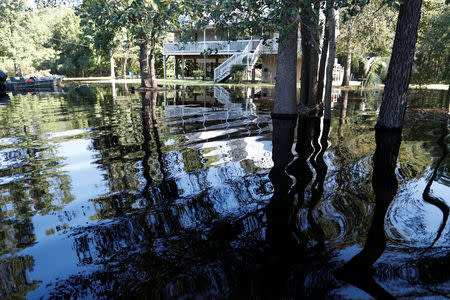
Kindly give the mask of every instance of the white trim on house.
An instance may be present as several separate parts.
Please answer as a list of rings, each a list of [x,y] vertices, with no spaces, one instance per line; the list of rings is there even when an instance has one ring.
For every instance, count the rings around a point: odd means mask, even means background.
[[[258,39],[252,39],[250,40],[224,41],[213,41],[191,42],[184,43],[182,42],[163,42],[163,55],[201,55],[205,53],[209,55],[232,55],[243,51],[251,41],[252,47],[250,51],[254,51],[262,40]],[[278,48],[278,43],[273,40],[267,40],[263,45],[261,52],[263,54],[277,54]]]

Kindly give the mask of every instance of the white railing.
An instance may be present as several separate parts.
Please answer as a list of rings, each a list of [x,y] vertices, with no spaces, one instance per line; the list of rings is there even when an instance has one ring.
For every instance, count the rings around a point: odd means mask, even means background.
[[[214,97],[221,103],[225,105],[227,105],[231,104],[231,93],[224,88],[219,86],[214,86]]]
[[[260,41],[254,51],[251,56],[251,60],[249,65],[250,69],[251,67],[252,69],[258,60],[261,53],[263,49],[262,41]]]
[[[221,41],[212,41],[190,42],[186,43],[182,42],[164,42],[163,47],[164,55],[191,54],[201,54],[207,52],[214,54],[227,54],[231,55],[238,52],[242,52],[251,41],[252,43],[250,51],[253,51],[255,46],[259,46],[263,41],[258,39],[254,40]],[[275,40],[267,40],[261,45],[261,54],[277,54],[278,50],[278,42]],[[301,39],[299,39],[298,46],[301,50]]]
[[[165,55],[184,54],[200,54],[206,52],[213,54],[233,54],[237,52],[241,52],[245,49],[249,42],[249,40],[239,40],[237,41],[218,41],[192,42],[185,43],[181,42],[172,42],[174,43],[164,42],[163,45],[163,50]]]
[[[226,77],[230,75],[232,65],[240,65],[247,64],[247,60],[250,52],[250,49],[252,45],[252,41],[249,41],[246,46],[244,50],[240,53],[233,54],[233,55],[220,65],[214,70],[214,82],[218,82],[222,80]]]

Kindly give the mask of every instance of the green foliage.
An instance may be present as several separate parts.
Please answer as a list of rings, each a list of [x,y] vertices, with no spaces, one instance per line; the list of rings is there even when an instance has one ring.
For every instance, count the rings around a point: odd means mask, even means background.
[[[52,27],[51,36],[47,44],[48,47],[52,47],[56,52],[57,56],[44,61],[40,65],[41,68],[49,68],[53,74],[61,74],[72,77],[89,73],[89,66],[95,54],[89,45],[90,36],[85,34],[81,26],[79,17],[77,16],[72,8],[59,9],[55,8],[47,9],[47,15],[52,16],[51,27]]]
[[[193,75],[195,79],[200,78],[202,78],[203,74],[204,74],[203,70],[200,70],[196,69],[198,70],[193,70]]]
[[[385,56],[389,55],[391,50],[395,33],[396,15],[396,11],[384,5],[382,1],[372,1],[363,8],[358,15],[354,16],[349,19],[348,14],[348,10],[344,10],[341,14],[340,27],[340,34],[337,39],[337,54],[346,55],[347,40],[351,39],[353,55],[358,56],[362,55],[370,57],[377,56]]]
[[[445,83],[450,83],[450,63],[449,59],[450,55],[450,7],[444,4],[444,0],[426,0],[423,4],[421,19],[419,27],[419,34],[416,49],[415,59],[412,76],[412,81],[418,83],[436,83],[440,82]]]
[[[234,81],[238,83],[241,83],[245,78],[245,73],[246,66],[242,65],[232,65],[231,68],[231,73]]]
[[[363,61],[366,81],[365,82],[365,87],[372,86],[376,86],[384,81],[387,75],[389,65],[390,57],[373,57]]]
[[[29,8],[27,2],[23,0],[3,0],[0,6],[0,37],[1,35],[0,59],[6,70],[11,75],[15,75],[14,63],[22,69],[24,75],[30,74],[35,71],[35,64],[54,55],[54,51],[44,45],[49,37],[49,29],[47,25],[41,21],[44,15],[39,12],[35,13]]]

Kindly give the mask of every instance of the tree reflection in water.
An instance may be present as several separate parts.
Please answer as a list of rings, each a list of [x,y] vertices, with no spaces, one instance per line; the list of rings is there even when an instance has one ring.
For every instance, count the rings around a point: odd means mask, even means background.
[[[337,276],[342,279],[366,291],[374,297],[382,299],[392,299],[393,297],[378,284],[373,278],[373,271],[372,266],[385,250],[387,241],[384,229],[384,220],[388,208],[397,193],[398,183],[395,173],[397,159],[401,142],[401,133],[397,132],[389,132],[377,131],[375,135],[376,141],[376,150],[373,159],[374,166],[373,169],[372,184],[375,195],[375,206],[373,218],[363,250],[336,272]]]
[[[253,120],[239,113],[224,122],[223,116],[229,113],[224,106],[206,107],[206,92],[204,105],[192,104],[187,90],[176,100],[186,105],[173,107],[172,114],[161,118],[162,108],[155,93],[142,93],[128,116],[119,117],[119,109],[128,105],[118,98],[112,119],[125,128],[134,127],[129,131],[106,132],[100,137],[94,134],[94,148],[100,149],[97,165],[113,175],[108,176],[109,192],[89,201],[99,204],[95,215],[99,222],[70,228],[64,237],[73,242],[78,269],[51,285],[41,289],[51,297],[74,298],[138,298],[160,299],[183,298],[271,298],[276,299],[304,297],[314,299],[333,298],[349,285],[335,278],[334,271],[342,262],[342,253],[365,242],[362,238],[368,231],[368,237],[363,251],[338,272],[340,278],[378,297],[389,297],[372,276],[380,282],[380,276],[369,270],[386,247],[386,239],[383,226],[386,211],[396,192],[395,165],[400,141],[377,134],[377,148],[374,158],[373,187],[376,193],[376,205],[374,209],[370,184],[372,148],[351,152],[361,144],[352,142],[362,133],[373,138],[373,131],[363,130],[353,132],[348,129],[361,128],[351,122],[344,123],[345,115],[354,118],[356,103],[345,91],[340,120],[333,120],[334,134],[330,133],[330,121],[317,117],[301,117],[298,121],[291,119],[273,119],[272,152],[273,168],[256,166],[248,156],[253,149],[246,147],[247,138],[257,136],[259,145],[270,145],[269,118],[266,111]],[[431,287],[438,279],[445,283],[445,276],[438,276],[428,270],[445,273],[446,259],[418,260],[417,266],[407,269],[420,284],[429,280]],[[375,267],[396,279],[397,271],[379,261]],[[122,140],[129,136],[134,139],[123,146]],[[126,123],[125,119],[134,117],[138,122]],[[225,151],[219,153],[217,144],[224,145]],[[217,164],[222,155],[229,160]],[[392,153],[392,145],[397,143],[396,150]],[[180,107],[183,115],[175,114]],[[398,253],[389,251],[395,258]],[[220,136],[210,135],[219,132]]]
[[[336,287],[336,282],[331,275],[333,265],[330,261],[332,254],[324,251],[324,232],[316,219],[315,210],[322,197],[327,168],[323,156],[328,146],[328,135],[330,128],[330,120],[325,118],[306,116],[300,116],[298,122],[296,151],[298,156],[294,161],[292,151],[294,135],[295,120],[283,119],[273,119],[273,156],[274,166],[270,173],[270,178],[274,186],[274,194],[266,209],[267,215],[267,229],[266,238],[271,248],[268,256],[272,258],[271,271],[266,273],[271,274],[271,281],[265,284],[272,289],[273,298],[289,298],[303,295],[318,299],[327,297],[329,291]],[[295,178],[295,185],[291,186],[293,182],[291,176]],[[310,192],[306,191],[308,186],[312,186]],[[308,167],[310,163],[315,173]]]

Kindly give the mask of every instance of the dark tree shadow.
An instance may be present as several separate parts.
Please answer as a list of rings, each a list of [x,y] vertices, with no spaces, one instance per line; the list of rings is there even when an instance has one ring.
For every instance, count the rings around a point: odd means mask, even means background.
[[[376,131],[375,137],[376,141],[376,150],[373,159],[374,166],[373,171],[372,184],[375,195],[375,206],[373,218],[366,242],[362,251],[354,257],[342,267],[336,271],[336,277],[349,283],[367,292],[374,297],[378,299],[394,299],[394,297],[389,293],[374,280],[373,275],[374,271],[372,266],[385,250],[387,241],[384,229],[384,221],[387,210],[390,204],[397,193],[398,183],[395,173],[397,159],[401,142],[401,133],[396,133]]]
[[[446,144],[445,139],[448,134],[448,128],[447,121],[446,119],[442,122],[442,134],[438,140],[438,144],[442,150],[442,154],[440,158],[436,164],[435,168],[426,186],[423,193],[423,197],[424,201],[433,205],[440,209],[443,215],[443,219],[437,233],[436,237],[433,242],[428,249],[429,249],[435,245],[442,235],[449,217],[449,208],[445,202],[437,197],[433,197],[430,193],[430,191],[432,184],[436,178],[440,166],[445,159],[448,153],[448,149]]]

